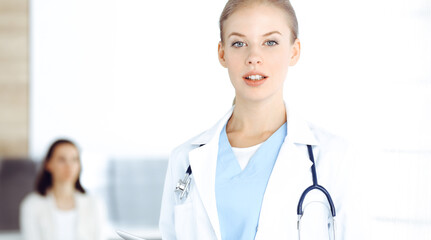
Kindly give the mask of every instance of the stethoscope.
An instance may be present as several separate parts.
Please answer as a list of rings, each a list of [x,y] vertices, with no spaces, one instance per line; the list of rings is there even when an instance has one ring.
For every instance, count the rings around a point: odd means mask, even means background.
[[[305,189],[300,198],[298,203],[297,210],[298,219],[297,222],[298,235],[298,239],[301,239],[300,231],[301,229],[301,219],[303,215],[303,203],[306,196],[310,191],[315,189],[318,190],[323,193],[326,197],[330,207],[331,213],[332,218],[330,224],[333,226],[328,226],[328,228],[332,228],[332,236],[330,236],[330,239],[335,239],[335,221],[336,213],[335,206],[329,193],[324,187],[318,184],[315,164],[314,157],[311,145],[307,145],[309,158],[313,164],[312,164],[311,168],[313,183],[312,185]]]
[[[331,222],[333,231],[332,232],[332,239],[336,238],[335,237],[335,220],[336,212],[334,204],[330,195],[328,191],[322,186],[318,184],[315,164],[314,157],[311,145],[307,145],[309,158],[312,163],[311,170],[312,174],[313,184],[304,190],[299,200],[297,208],[297,212],[298,218],[297,225],[299,240],[300,238],[301,219],[304,213],[303,208],[303,203],[306,196],[311,190],[318,190],[323,193],[326,197],[329,204],[332,217]],[[179,195],[180,200],[187,197],[189,191],[191,179],[192,170],[190,164],[186,171],[184,179],[180,179],[177,184],[175,190]],[[199,146],[200,148],[203,144]]]

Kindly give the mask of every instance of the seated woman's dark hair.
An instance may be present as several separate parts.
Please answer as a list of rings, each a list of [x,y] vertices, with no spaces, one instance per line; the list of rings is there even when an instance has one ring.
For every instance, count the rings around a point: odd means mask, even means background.
[[[48,162],[51,158],[56,148],[60,145],[65,144],[69,144],[73,146],[77,149],[78,149],[77,145],[73,142],[69,140],[65,139],[60,139],[52,143],[44,159],[39,173],[36,181],[35,190],[41,195],[46,197],[47,191],[53,185],[51,173],[46,169],[46,166]],[[82,193],[86,192],[84,188],[82,186],[80,182],[80,178],[78,175],[78,178],[75,183],[75,189],[80,192]]]

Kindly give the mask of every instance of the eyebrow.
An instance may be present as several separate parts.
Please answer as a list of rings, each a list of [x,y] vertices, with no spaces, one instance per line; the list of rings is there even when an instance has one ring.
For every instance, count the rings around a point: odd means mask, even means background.
[[[228,38],[231,38],[229,37],[233,36],[245,37],[245,35],[237,32],[231,32],[233,33],[229,34]]]
[[[263,35],[265,37],[273,34],[277,34],[282,35],[279,31],[273,31],[269,32]]]
[[[279,31],[273,31],[269,32],[265,34],[261,35],[264,37],[266,37],[273,34],[277,34],[282,35]],[[229,37],[233,36],[245,37],[245,35],[237,32],[231,32],[233,33],[229,34],[228,38],[231,38]]]

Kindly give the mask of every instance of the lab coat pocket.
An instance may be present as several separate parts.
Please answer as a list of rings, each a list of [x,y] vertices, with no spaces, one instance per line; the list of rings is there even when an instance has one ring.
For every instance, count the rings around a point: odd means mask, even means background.
[[[193,229],[197,226],[195,223],[193,209],[193,205],[191,201],[188,201],[184,203],[179,205],[175,206],[174,214],[175,227],[176,236],[178,240],[185,239],[183,240],[197,239],[195,235],[195,231]]]

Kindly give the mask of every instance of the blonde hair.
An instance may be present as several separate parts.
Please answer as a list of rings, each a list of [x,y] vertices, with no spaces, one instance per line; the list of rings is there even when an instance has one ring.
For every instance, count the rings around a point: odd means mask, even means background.
[[[220,34],[220,38],[222,43],[224,42],[223,35],[223,24],[234,12],[243,7],[249,6],[252,4],[258,3],[262,4],[264,3],[273,5],[285,11],[288,19],[288,24],[291,31],[291,42],[293,43],[298,37],[298,23],[296,15],[294,10],[289,0],[229,0],[226,4],[221,14],[219,21]]]

